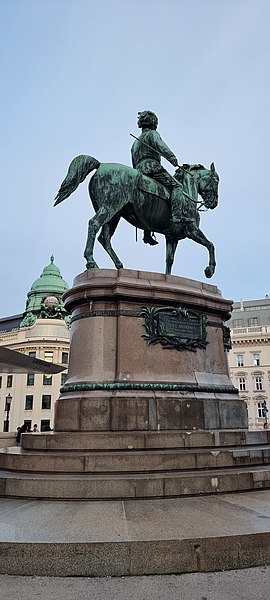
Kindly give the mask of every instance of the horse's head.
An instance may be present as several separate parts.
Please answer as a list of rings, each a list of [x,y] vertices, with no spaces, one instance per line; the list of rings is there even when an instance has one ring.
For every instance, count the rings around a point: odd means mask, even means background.
[[[214,162],[210,166],[210,170],[206,169],[202,170],[198,179],[198,191],[202,198],[204,203],[205,207],[209,209],[213,209],[217,207],[218,203],[218,191],[219,177],[215,169]]]

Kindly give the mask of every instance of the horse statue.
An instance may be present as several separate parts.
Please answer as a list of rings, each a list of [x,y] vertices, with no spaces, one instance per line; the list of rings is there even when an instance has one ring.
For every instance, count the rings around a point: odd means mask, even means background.
[[[213,162],[208,170],[202,164],[186,165],[177,168],[174,177],[183,184],[184,199],[182,211],[185,218],[177,224],[171,224],[170,192],[162,184],[142,174],[136,169],[117,163],[101,163],[92,156],[81,155],[74,158],[70,165],[66,176],[55,199],[54,207],[71,195],[82,181],[96,168],[96,172],[89,182],[89,194],[96,214],[89,220],[88,229],[88,235],[84,254],[87,270],[98,268],[93,256],[93,251],[97,233],[101,230],[98,240],[111,258],[117,270],[124,267],[122,263],[112,247],[111,240],[121,217],[137,228],[157,232],[166,236],[166,273],[170,275],[178,242],[183,239],[188,238],[207,248],[209,253],[209,263],[204,272],[206,277],[210,278],[214,273],[216,264],[215,259],[215,249],[213,243],[207,239],[199,227],[200,219],[199,211],[203,205],[206,209],[214,209],[218,203],[218,188],[219,178]],[[203,200],[198,200],[199,194]]]

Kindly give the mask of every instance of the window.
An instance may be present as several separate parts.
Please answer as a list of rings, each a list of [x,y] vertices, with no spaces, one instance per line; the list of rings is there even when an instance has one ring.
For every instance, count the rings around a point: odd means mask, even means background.
[[[61,376],[61,385],[64,385],[66,381],[67,377],[67,374],[66,373],[62,373]]]
[[[257,326],[259,323],[258,317],[252,317],[248,318],[248,327]]]
[[[29,357],[36,358],[36,351],[32,351],[28,353]]]
[[[0,376],[0,389],[2,386],[2,376]]]
[[[252,356],[252,361],[254,366],[259,366],[260,364],[260,357],[259,353],[254,353]]]
[[[62,364],[68,364],[68,352],[62,352]]]
[[[255,389],[256,391],[260,391],[263,390],[263,381],[261,376],[256,376],[255,379]]]
[[[27,376],[27,386],[33,386],[35,382],[35,374],[33,373],[28,373]]]
[[[265,417],[265,413],[266,403],[264,402],[258,402],[257,405],[258,417],[261,418]]]
[[[237,362],[237,366],[239,367],[243,367],[244,365],[244,355],[240,354],[239,355],[238,354],[236,358]]]
[[[52,375],[48,375],[44,374],[43,377],[43,385],[52,385]]]
[[[243,319],[241,318],[239,319],[233,319],[233,328],[240,327],[244,326],[243,325]]]
[[[48,419],[45,419],[41,420],[41,429],[40,427],[41,432],[47,431],[51,431],[50,422],[50,420]]]
[[[27,427],[27,431],[30,431],[31,429],[32,421],[30,420],[24,420],[24,423]]]
[[[240,377],[239,380],[239,390],[242,391],[246,391],[246,378],[244,377]]]
[[[25,404],[25,410],[32,410],[33,408],[33,395],[26,395]]]
[[[13,377],[12,375],[8,375],[7,378],[7,386],[5,387],[12,387],[13,383]]]
[[[51,408],[51,395],[42,395],[42,409],[47,410]]]
[[[44,360],[48,362],[53,362],[53,351],[45,351],[44,354]]]

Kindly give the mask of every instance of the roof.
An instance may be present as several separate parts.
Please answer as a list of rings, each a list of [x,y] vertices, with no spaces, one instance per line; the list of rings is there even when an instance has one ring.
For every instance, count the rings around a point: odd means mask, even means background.
[[[230,320],[227,325],[232,328],[243,327],[269,326],[270,322],[270,300],[268,296],[263,299],[234,302],[233,307],[232,315]]]
[[[261,308],[265,307],[270,308],[270,299],[267,295],[264,299],[248,300],[243,300],[236,302],[233,303],[233,310],[252,310],[250,309],[258,310]]]
[[[0,319],[0,333],[4,333],[9,331],[18,330],[20,325],[20,323],[23,317],[23,314],[17,314],[19,315],[14,315],[7,317],[5,317]]]
[[[0,372],[9,374],[16,373],[27,373],[29,372],[34,373],[55,374],[59,373],[63,371],[68,367],[62,366],[35,358],[7,348],[3,346],[0,346]]]
[[[60,270],[54,263],[54,256],[51,256],[49,265],[45,266],[42,273],[38,279],[34,281],[31,287],[30,294],[34,292],[46,293],[47,291],[49,295],[57,293],[62,295],[66,291],[69,289],[69,285],[62,277]]]

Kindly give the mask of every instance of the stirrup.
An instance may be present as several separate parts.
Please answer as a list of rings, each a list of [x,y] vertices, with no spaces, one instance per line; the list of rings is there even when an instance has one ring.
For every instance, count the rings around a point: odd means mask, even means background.
[[[158,244],[158,242],[155,238],[155,236],[154,231],[152,235],[150,231],[146,233],[145,233],[143,238],[143,242],[152,246],[154,246]]]

